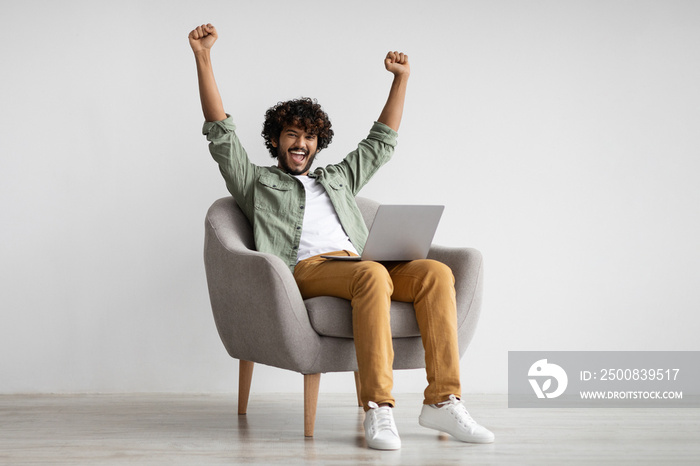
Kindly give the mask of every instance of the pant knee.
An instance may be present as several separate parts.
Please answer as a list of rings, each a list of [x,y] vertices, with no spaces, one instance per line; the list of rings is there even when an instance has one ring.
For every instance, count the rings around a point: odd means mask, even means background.
[[[362,262],[358,265],[353,278],[355,290],[372,290],[375,292],[381,292],[386,293],[390,296],[393,291],[393,284],[389,273],[385,267],[377,262],[368,261]]]
[[[435,286],[436,285],[441,286],[454,287],[455,279],[451,268],[441,262],[433,260],[425,260],[423,265],[424,269],[424,283]]]

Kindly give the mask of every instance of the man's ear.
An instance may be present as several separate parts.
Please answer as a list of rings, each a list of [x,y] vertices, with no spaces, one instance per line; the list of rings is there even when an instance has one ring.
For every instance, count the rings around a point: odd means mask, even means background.
[[[278,147],[278,140],[272,139],[272,137],[270,141],[272,146],[276,148]]]

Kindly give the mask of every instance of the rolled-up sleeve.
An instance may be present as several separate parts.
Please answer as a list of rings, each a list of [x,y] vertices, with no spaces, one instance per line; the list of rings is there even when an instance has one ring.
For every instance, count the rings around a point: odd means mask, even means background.
[[[375,122],[370,130],[369,135],[359,143],[357,149],[348,154],[344,160],[339,164],[336,167],[344,172],[347,181],[351,184],[353,193],[357,194],[362,188],[372,177],[378,169],[390,160],[397,144],[398,133],[383,123]]]
[[[385,124],[379,122],[375,122],[370,130],[370,132],[367,139],[373,139],[388,145],[394,148],[397,144],[398,133]]]
[[[250,187],[255,178],[256,166],[250,162],[247,153],[241,144],[235,132],[236,128],[231,116],[227,114],[227,118],[221,121],[205,122],[201,131],[209,142],[210,154],[219,166],[220,171],[225,180],[228,191],[232,194],[241,208],[248,214],[250,206]]]

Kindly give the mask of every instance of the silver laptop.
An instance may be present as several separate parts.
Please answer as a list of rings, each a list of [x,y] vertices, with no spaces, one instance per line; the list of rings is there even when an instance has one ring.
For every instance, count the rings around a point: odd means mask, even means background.
[[[438,205],[380,205],[370,230],[366,244],[361,256],[334,256],[330,255],[321,257],[337,260],[390,261],[407,261],[426,258],[436,231],[439,221],[444,210],[444,206]]]

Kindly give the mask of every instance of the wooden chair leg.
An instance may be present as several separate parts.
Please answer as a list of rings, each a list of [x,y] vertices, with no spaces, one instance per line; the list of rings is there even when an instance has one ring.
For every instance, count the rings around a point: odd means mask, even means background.
[[[354,374],[356,390],[358,405],[359,407],[363,407],[363,404],[361,398],[361,383],[359,373],[358,371],[355,371]]]
[[[321,373],[317,373],[315,374],[304,374],[304,433],[305,437],[313,437],[314,431],[316,413]]]
[[[239,381],[238,404],[238,415],[245,415],[247,411],[247,407],[249,398],[251,384],[254,365],[252,361],[239,360]]]

